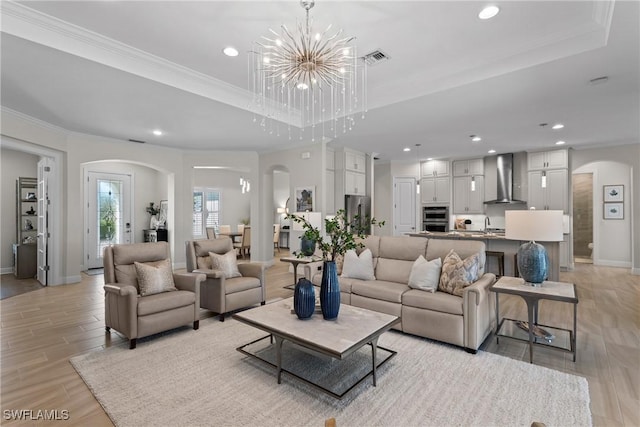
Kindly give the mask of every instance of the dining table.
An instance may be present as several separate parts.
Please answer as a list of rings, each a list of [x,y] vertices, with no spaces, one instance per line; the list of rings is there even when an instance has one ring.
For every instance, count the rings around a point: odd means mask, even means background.
[[[218,235],[221,236],[227,236],[231,238],[233,242],[239,242],[235,239],[238,237],[242,238],[243,232],[233,231],[230,232],[220,233],[219,231]]]

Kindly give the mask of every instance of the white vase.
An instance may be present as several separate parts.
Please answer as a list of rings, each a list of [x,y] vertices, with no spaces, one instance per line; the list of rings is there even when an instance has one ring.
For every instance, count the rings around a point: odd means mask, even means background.
[[[158,219],[156,215],[151,215],[149,228],[152,229],[157,229],[158,227]]]

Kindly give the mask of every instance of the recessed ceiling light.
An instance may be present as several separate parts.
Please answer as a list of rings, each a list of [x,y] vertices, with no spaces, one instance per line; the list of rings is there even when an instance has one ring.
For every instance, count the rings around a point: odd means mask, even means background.
[[[479,142],[483,139],[479,136],[473,135],[471,137],[471,141],[474,142]]]
[[[557,145],[564,145],[565,143],[566,142],[561,140],[559,141],[558,141],[554,144]]]
[[[155,136],[159,136],[163,135],[163,132],[161,130],[155,129],[157,130],[153,130],[153,132],[152,132]]]
[[[230,46],[223,48],[223,53],[228,56],[233,57],[238,56],[239,53],[238,50]]]
[[[492,149],[487,152],[490,154],[492,154],[496,152],[496,150]]]
[[[478,15],[479,19],[485,20],[490,19],[494,17],[498,14],[500,10],[499,7],[492,5],[493,6],[488,6],[483,9]]]
[[[552,126],[553,131],[554,130],[558,130],[564,128],[564,125],[561,123],[557,123]]]
[[[406,147],[402,150],[405,152],[408,152],[412,150],[408,147]]]
[[[434,159],[430,157],[425,160],[430,161]]]

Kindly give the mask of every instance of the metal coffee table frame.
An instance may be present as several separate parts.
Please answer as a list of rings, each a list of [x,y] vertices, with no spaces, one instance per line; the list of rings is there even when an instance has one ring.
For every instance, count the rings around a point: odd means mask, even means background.
[[[383,316],[383,320],[378,319],[379,327],[373,328],[369,332],[350,344],[339,349],[320,345],[309,338],[296,336],[295,332],[287,333],[284,326],[275,330],[267,324],[251,318],[252,311],[263,310],[270,310],[270,306],[292,304],[292,297],[290,299],[238,313],[232,316],[237,320],[264,331],[270,334],[237,348],[237,351],[275,367],[277,372],[277,383],[281,385],[282,371],[311,386],[337,399],[341,399],[357,386],[370,377],[374,386],[377,386],[377,369],[394,357],[398,352],[378,345],[378,337],[401,321],[398,317],[370,311],[360,308],[348,306],[341,307],[341,315],[346,318],[349,312],[354,312],[360,315],[369,313],[379,318]],[[342,360],[348,357],[366,345],[371,346],[372,357],[371,362],[371,369],[345,391],[339,394],[291,371],[282,366],[282,346],[284,341],[288,341],[317,353],[326,355],[336,359]],[[250,346],[266,339],[275,340],[276,360],[275,364],[245,349]],[[378,363],[376,363],[377,352],[378,348],[390,354]],[[323,321],[320,315],[319,320],[325,328],[331,328],[332,321]],[[294,314],[287,313],[288,317],[292,315],[296,322],[303,322],[295,325],[304,325],[308,320],[298,320]],[[336,329],[335,334],[339,334],[340,330]],[[364,319],[365,323],[370,319]]]

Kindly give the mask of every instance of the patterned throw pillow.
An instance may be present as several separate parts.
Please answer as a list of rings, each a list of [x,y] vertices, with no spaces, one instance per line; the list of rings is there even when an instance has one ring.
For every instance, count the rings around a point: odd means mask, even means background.
[[[225,278],[241,277],[241,274],[238,269],[237,262],[237,258],[235,250],[232,250],[222,255],[217,254],[212,252],[208,253],[211,259],[212,269],[217,270],[221,270],[223,273]]]
[[[366,249],[358,256],[355,250],[348,250],[345,254],[341,277],[365,280],[375,280],[373,265],[373,258],[370,249]]]
[[[340,275],[342,274],[343,267],[344,261],[344,255],[336,255],[335,261],[336,265],[337,274]]]
[[[137,276],[140,293],[141,296],[150,295],[170,291],[176,291],[172,271],[170,260],[167,259],[163,261],[152,265],[136,262],[134,263]]]
[[[413,264],[410,275],[408,285],[412,288],[431,292],[435,292],[438,287],[441,273],[442,263],[440,257],[428,262],[421,254]]]
[[[464,288],[472,284],[478,279],[478,275],[480,259],[480,254],[478,253],[470,256],[464,260],[452,249],[447,255],[443,262],[438,290],[462,297]]]

